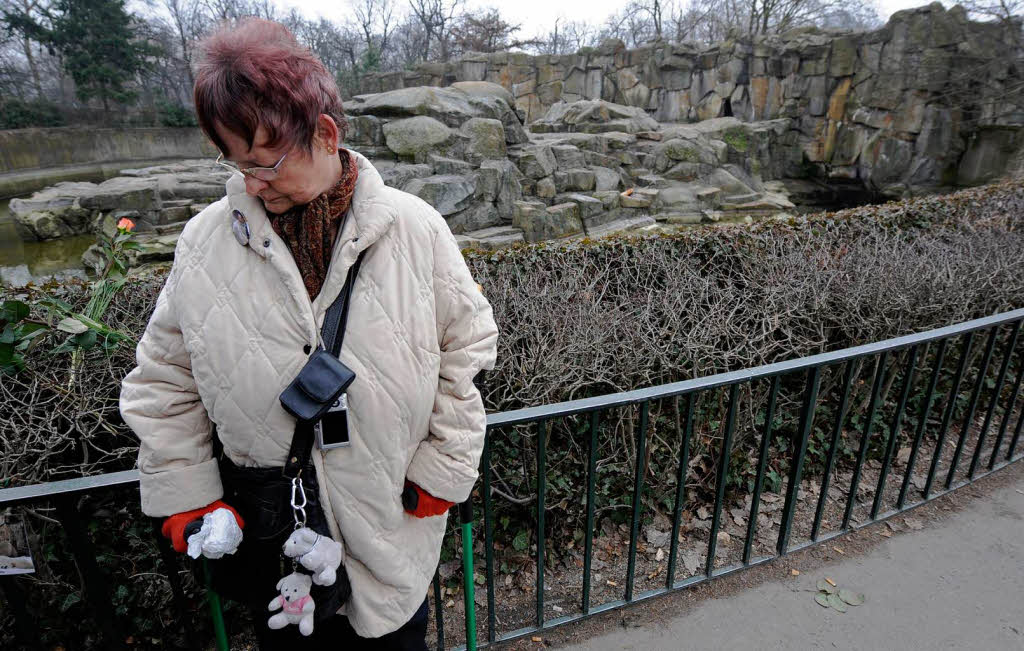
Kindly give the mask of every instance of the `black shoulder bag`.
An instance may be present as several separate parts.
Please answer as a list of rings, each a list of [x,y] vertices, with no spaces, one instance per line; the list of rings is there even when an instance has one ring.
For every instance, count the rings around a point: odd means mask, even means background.
[[[277,579],[291,571],[291,561],[282,557],[282,546],[297,525],[304,525],[322,535],[331,536],[320,500],[317,480],[311,457],[317,426],[356,377],[338,358],[343,340],[354,282],[363,258],[364,250],[349,270],[345,283],[338,297],[327,311],[322,331],[325,348],[316,348],[300,372],[280,396],[282,406],[298,419],[285,466],[276,468],[245,468],[234,465],[223,453],[218,460],[225,493],[224,501],[238,510],[245,522],[243,540],[236,553],[210,563],[215,589],[227,598],[263,607],[276,593],[274,586]],[[343,563],[338,571],[336,582],[330,586],[313,585],[311,595],[316,603],[315,620],[320,621],[333,615],[348,599],[351,589]],[[303,567],[296,570],[308,573]]]

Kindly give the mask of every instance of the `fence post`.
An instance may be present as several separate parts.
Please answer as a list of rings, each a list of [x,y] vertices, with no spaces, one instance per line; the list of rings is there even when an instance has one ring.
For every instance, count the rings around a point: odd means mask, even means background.
[[[706,575],[710,578],[713,573],[717,542],[717,536],[720,524],[721,512],[725,492],[729,458],[731,453],[732,437],[734,432],[738,398],[738,384],[732,384],[730,388],[729,403],[720,459],[717,473],[716,488],[716,498],[711,527],[705,570]]]
[[[902,418],[912,386],[915,374],[918,351],[918,345],[911,347],[908,363],[905,372],[904,385],[890,431],[884,454],[881,471],[875,493],[871,511],[871,519],[875,519],[881,506],[887,479],[895,449],[899,437]]]
[[[472,495],[459,505],[462,535],[464,591],[464,602],[467,651],[475,651],[477,647],[475,600],[474,585],[472,527],[473,516],[472,503]]]
[[[943,366],[948,339],[944,339],[940,342],[927,391],[925,401],[920,414],[914,441],[911,450],[897,503],[897,510],[903,510],[905,503],[906,496],[912,477],[912,472],[914,468],[932,404],[938,380]]]
[[[633,509],[627,571],[627,582],[625,596],[626,601],[632,601],[634,581],[636,551],[643,492],[646,455],[646,446],[649,412],[649,401],[641,403],[640,420],[640,425],[637,437],[635,478],[633,497]]]
[[[831,475],[834,468],[836,451],[845,420],[853,378],[858,364],[856,360],[848,360],[845,369],[842,395],[831,437],[821,485],[819,492],[819,497],[811,532],[811,541],[817,540],[827,499]]]
[[[855,506],[859,481],[866,457],[872,431],[876,407],[885,374],[885,368],[889,353],[884,352],[879,355],[876,363],[876,367],[871,396],[869,401],[867,417],[865,423],[857,460],[853,474],[842,523],[842,530],[847,529]]]
[[[751,504],[751,508],[744,545],[743,563],[747,565],[750,561],[753,540],[757,531],[757,520],[759,511],[764,478],[767,466],[768,452],[770,448],[776,402],[781,378],[777,375],[772,377],[766,409],[766,414],[760,449],[754,489]]]
[[[124,649],[124,637],[113,616],[112,600],[108,582],[97,564],[95,551],[81,520],[75,504],[76,497],[62,497],[54,500],[60,522],[65,530],[72,553],[83,578],[83,589],[86,599],[93,611],[108,646],[105,648]]]
[[[969,468],[968,479],[974,479],[981,455],[982,448],[998,402],[1017,340],[1021,327],[1021,321],[1017,321],[1009,338],[1006,349],[989,405]]]
[[[679,461],[677,473],[677,487],[670,544],[670,550],[666,582],[666,589],[673,589],[678,549],[678,539],[682,508],[685,501],[685,485],[689,462],[689,449],[693,426],[694,403],[697,397],[697,393],[692,393],[687,396],[687,407],[685,417],[685,423],[682,427]],[[675,424],[676,434],[680,433],[679,397],[674,398]]]
[[[777,548],[778,555],[782,555],[786,553],[792,522],[796,508],[796,504],[805,456],[809,437],[813,424],[816,404],[820,381],[821,367],[816,366],[808,371],[807,387],[803,406],[801,412],[800,423],[795,448],[795,456],[791,468],[791,472],[783,514]]]

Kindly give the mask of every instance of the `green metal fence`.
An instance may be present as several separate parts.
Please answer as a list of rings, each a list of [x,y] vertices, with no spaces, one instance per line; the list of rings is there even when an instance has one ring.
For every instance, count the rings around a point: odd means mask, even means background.
[[[477,648],[521,637],[681,589],[761,563],[899,514],[1021,459],[1018,450],[1024,418],[1020,401],[1024,362],[1020,333],[1024,309],[944,328],[830,353],[655,387],[490,415],[478,489],[460,508],[461,546],[445,547],[463,569],[447,580],[462,587],[462,613],[444,602],[440,575],[433,583],[436,648]],[[50,503],[71,540],[84,591],[109,648],[121,646],[125,627],[110,611],[111,593],[75,505],[82,495],[136,485],[137,473],[132,471],[0,491],[0,507]],[[31,635],[31,614],[22,606],[24,583],[6,576],[0,584],[23,635]],[[640,537],[645,520],[668,518],[668,541]],[[179,577],[174,571],[167,574],[180,613],[188,612]],[[167,568],[181,563],[154,529],[154,537]],[[695,541],[703,558],[696,569],[680,572],[680,558],[694,558]],[[506,585],[511,579],[531,576],[533,596]],[[597,562],[621,581],[595,582]],[[600,561],[611,540],[621,542],[627,554],[610,553]],[[507,526],[496,531],[496,520],[521,527],[513,541]],[[483,577],[473,574],[473,560],[483,556]],[[481,578],[484,586],[479,607],[472,586]],[[621,495],[602,492],[599,486],[622,487]],[[558,568],[565,558],[575,559],[580,567]],[[578,524],[581,541],[565,533]],[[473,521],[473,502],[484,518]],[[651,546],[660,550],[651,562]]]

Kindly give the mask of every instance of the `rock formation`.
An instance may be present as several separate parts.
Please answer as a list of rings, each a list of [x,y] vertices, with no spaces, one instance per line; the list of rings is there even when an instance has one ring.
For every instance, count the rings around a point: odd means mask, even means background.
[[[367,78],[366,89],[372,93],[410,86],[441,86],[473,80],[492,81],[507,89],[527,122],[544,130],[553,107],[583,100],[603,100],[629,106],[663,123],[688,122],[731,116],[748,123],[783,118],[791,120],[774,145],[779,177],[817,177],[834,182],[853,182],[887,197],[929,191],[945,187],[979,184],[999,176],[1022,143],[1020,128],[1024,123],[1024,76],[1019,24],[969,22],[964,8],[936,4],[895,13],[884,27],[872,32],[827,32],[807,27],[778,36],[739,36],[706,49],[691,44],[658,42],[630,51],[615,39],[573,55],[539,56],[507,52],[471,55],[455,62],[423,64],[412,70]],[[629,132],[625,123],[607,128]],[[554,117],[565,125],[577,118]]]

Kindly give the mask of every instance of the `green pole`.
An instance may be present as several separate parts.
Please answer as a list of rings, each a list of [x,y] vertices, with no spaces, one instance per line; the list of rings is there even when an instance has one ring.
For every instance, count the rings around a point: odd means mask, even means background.
[[[464,594],[465,606],[466,646],[467,651],[476,651],[477,647],[473,560],[472,527],[472,497],[460,504],[459,509],[461,521],[463,556]]]
[[[216,642],[216,648],[220,651],[229,651],[229,646],[226,632],[221,603],[219,595],[212,587],[212,580],[207,558],[203,556],[202,564],[208,604],[213,623]]]

